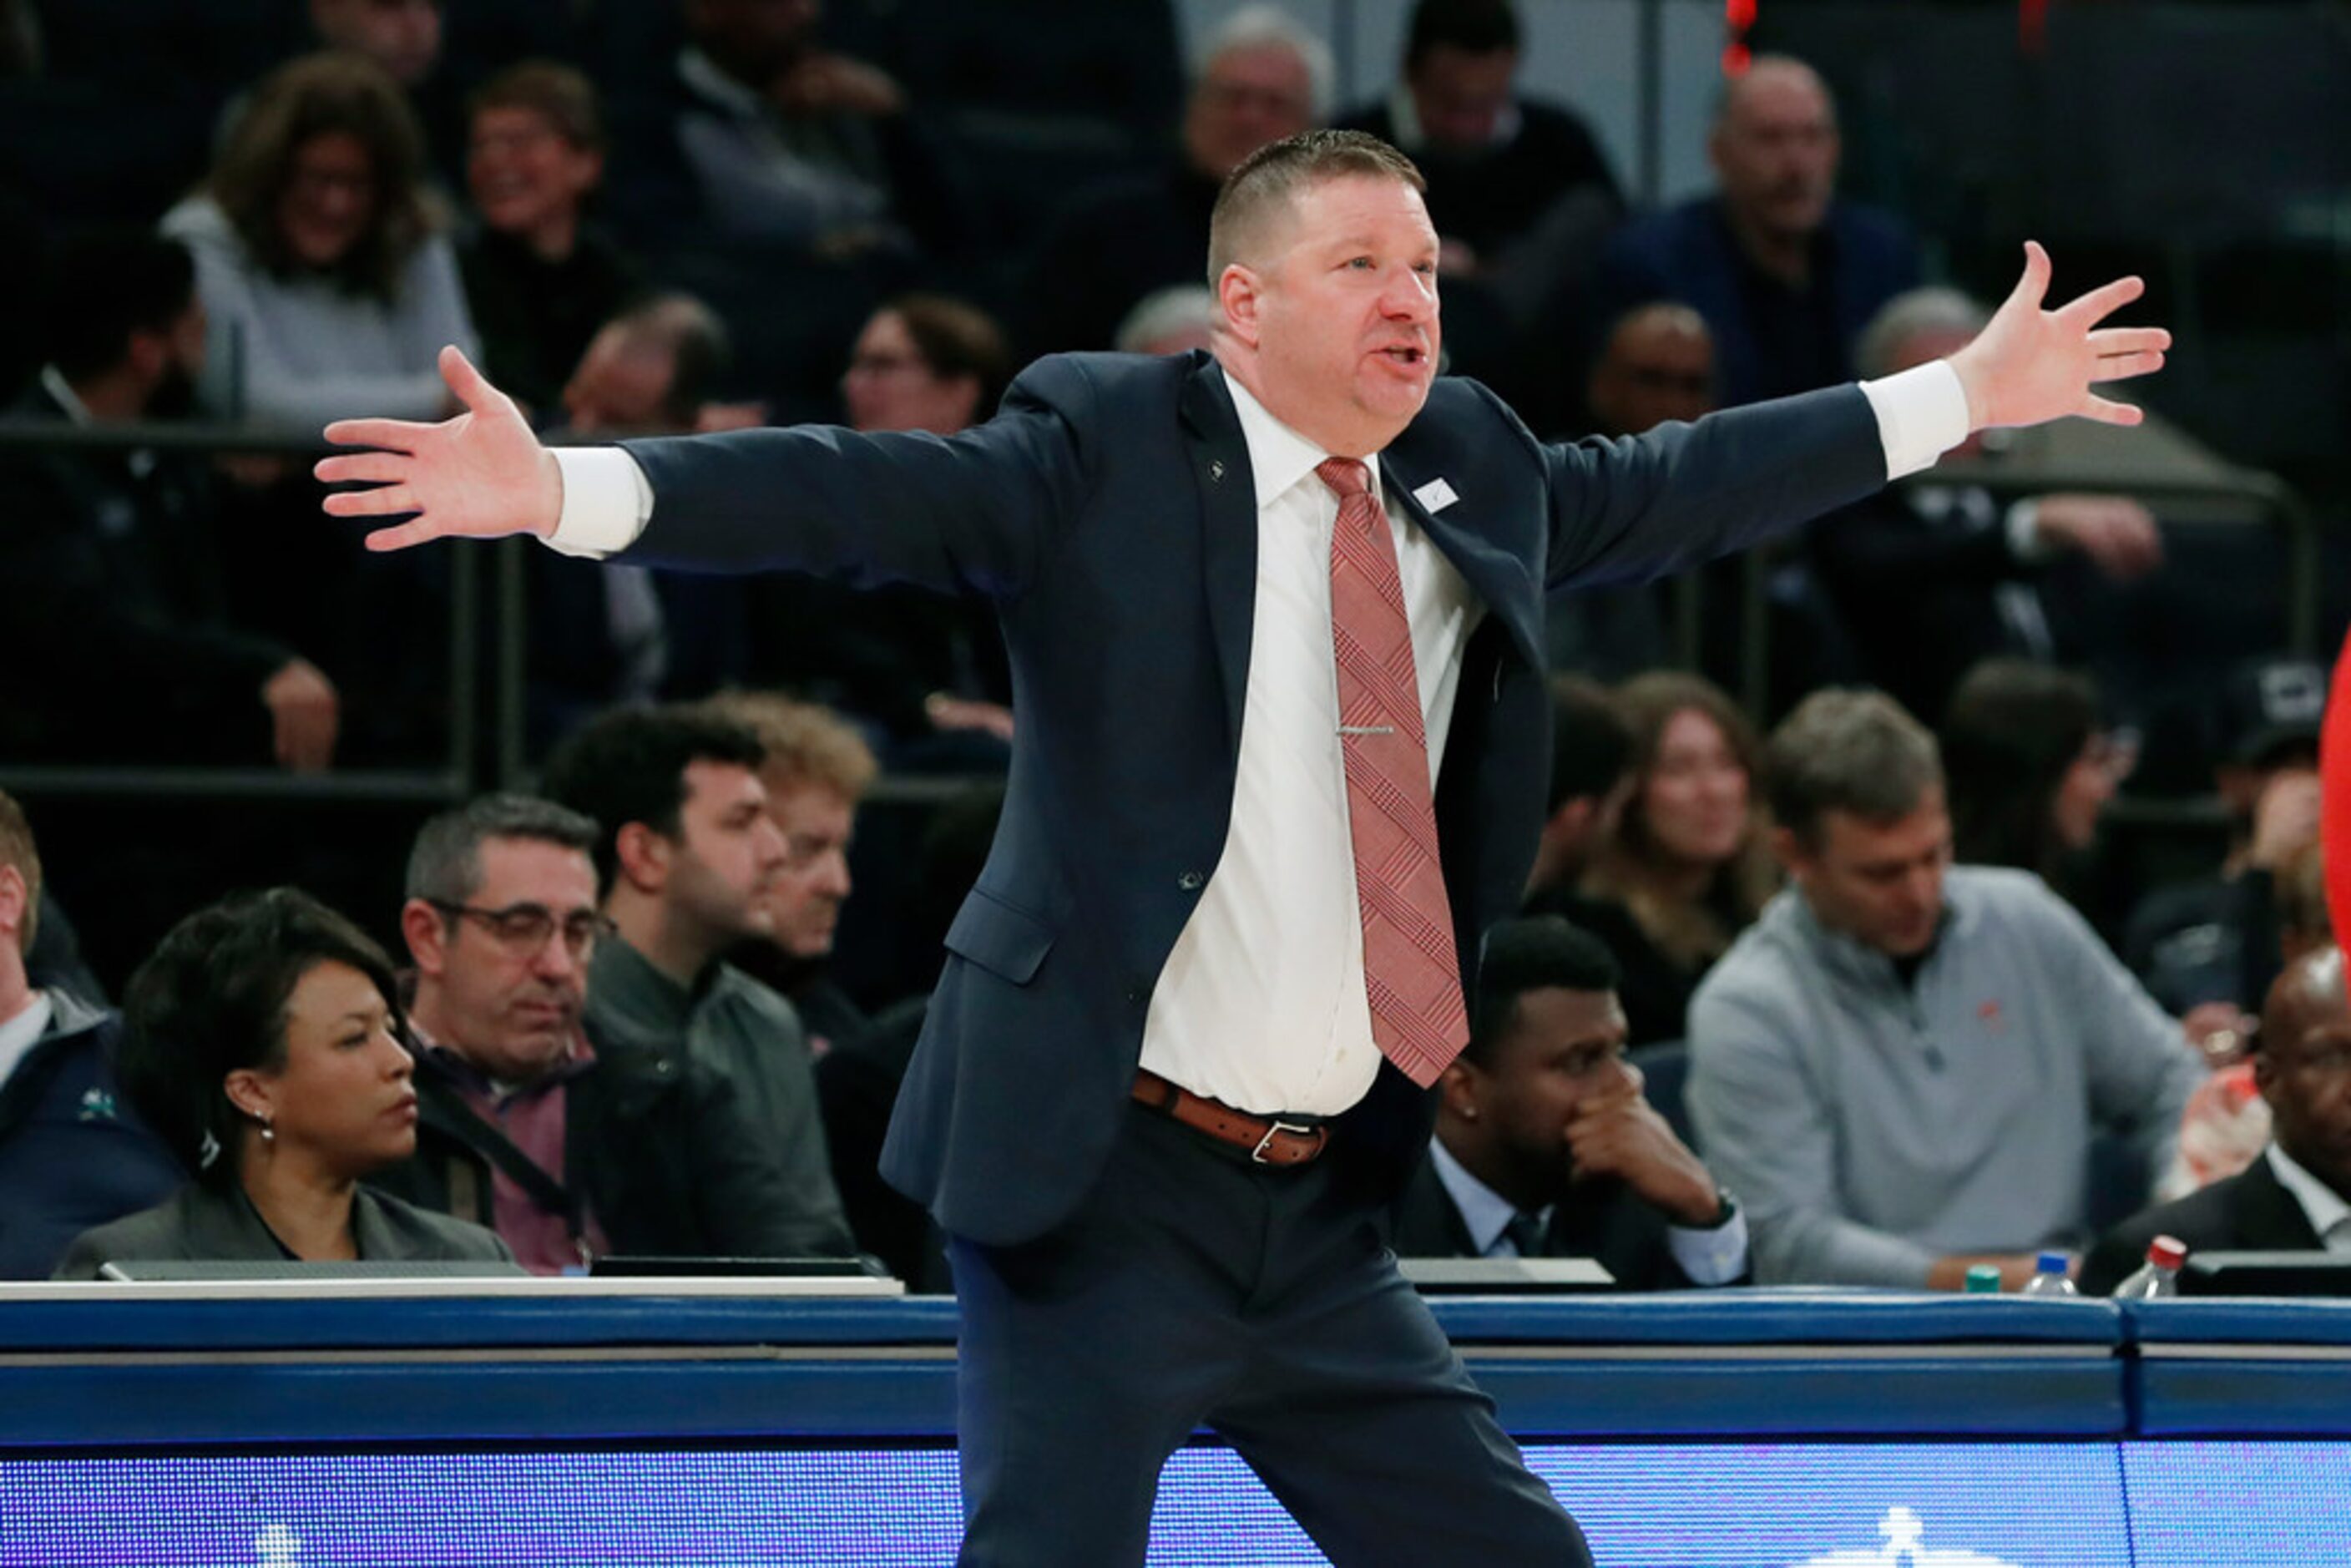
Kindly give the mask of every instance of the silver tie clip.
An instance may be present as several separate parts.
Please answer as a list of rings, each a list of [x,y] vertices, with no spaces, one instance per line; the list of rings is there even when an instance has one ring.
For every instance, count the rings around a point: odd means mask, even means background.
[[[1343,736],[1359,736],[1395,735],[1395,727],[1386,725],[1368,726],[1355,726],[1341,725],[1338,732]]]

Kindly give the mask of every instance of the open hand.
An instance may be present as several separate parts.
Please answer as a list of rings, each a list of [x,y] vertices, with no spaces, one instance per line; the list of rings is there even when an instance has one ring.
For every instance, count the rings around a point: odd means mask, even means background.
[[[374,489],[329,494],[322,504],[329,516],[371,517],[417,514],[410,521],[370,533],[364,541],[371,550],[389,551],[444,537],[487,538],[519,533],[551,535],[562,512],[561,472],[511,399],[490,384],[459,350],[450,346],[442,350],[438,368],[464,412],[437,424],[385,419],[346,419],[328,425],[323,434],[332,444],[377,449],[322,459],[313,471],[321,482],[374,484]]]
[[[2049,257],[2039,243],[2027,241],[2025,268],[2015,288],[1980,333],[1948,361],[1964,387],[1973,428],[2031,425],[2074,414],[2123,426],[2141,423],[2140,409],[2096,395],[2091,389],[2097,384],[2150,373],[2161,367],[2171,336],[2161,328],[2100,328],[2098,323],[2144,293],[2144,283],[2134,276],[2115,280],[2054,310],[2043,310],[2052,269]]]

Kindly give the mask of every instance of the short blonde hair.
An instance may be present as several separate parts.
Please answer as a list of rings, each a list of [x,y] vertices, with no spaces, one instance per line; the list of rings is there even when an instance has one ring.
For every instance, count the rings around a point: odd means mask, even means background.
[[[1243,251],[1261,242],[1266,225],[1275,214],[1289,211],[1306,191],[1325,182],[1346,178],[1392,179],[1425,195],[1427,183],[1407,155],[1375,136],[1355,131],[1313,130],[1271,142],[1249,155],[1227,178],[1211,213],[1207,283],[1215,290],[1226,267],[1243,259]]]
[[[710,696],[699,706],[707,713],[750,730],[765,752],[759,773],[772,789],[814,784],[831,789],[852,805],[861,800],[880,772],[878,758],[858,731],[831,709],[773,693],[735,690]]]

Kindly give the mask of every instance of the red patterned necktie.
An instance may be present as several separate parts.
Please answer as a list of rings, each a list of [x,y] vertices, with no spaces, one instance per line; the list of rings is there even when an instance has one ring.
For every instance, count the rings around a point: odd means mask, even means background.
[[[1317,465],[1316,476],[1340,497],[1331,558],[1332,609],[1342,739],[1373,1035],[1381,1051],[1416,1084],[1428,1087],[1462,1048],[1468,1034],[1448,906],[1438,857],[1426,745],[1409,625],[1389,523],[1369,491],[1364,465],[1353,459],[1331,458]]]

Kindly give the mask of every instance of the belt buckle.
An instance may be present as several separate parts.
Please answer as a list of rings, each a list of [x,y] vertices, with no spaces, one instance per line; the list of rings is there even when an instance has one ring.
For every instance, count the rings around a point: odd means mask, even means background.
[[[1315,1130],[1311,1125],[1287,1123],[1278,1119],[1273,1121],[1252,1152],[1251,1158],[1254,1163],[1264,1164],[1273,1163],[1267,1158],[1267,1151],[1278,1134],[1286,1131],[1306,1136]]]

